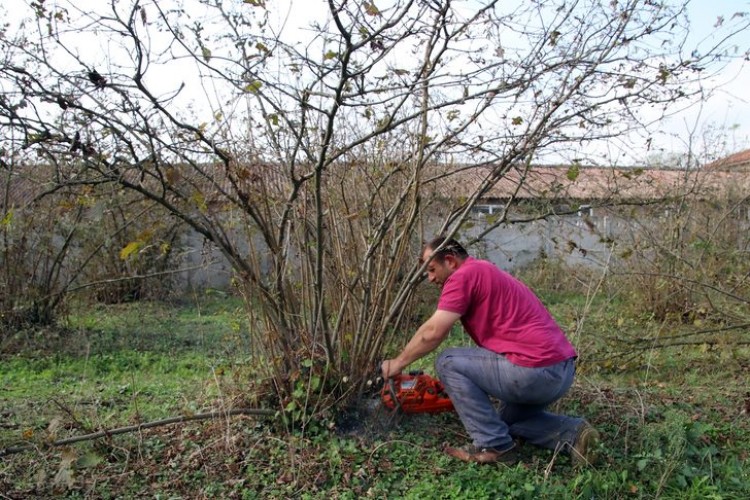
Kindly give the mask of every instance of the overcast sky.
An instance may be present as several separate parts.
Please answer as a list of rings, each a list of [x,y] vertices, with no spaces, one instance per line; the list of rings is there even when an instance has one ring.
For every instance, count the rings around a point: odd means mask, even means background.
[[[709,127],[724,128],[731,131],[727,148],[734,151],[745,148],[750,148],[750,64],[740,58],[727,66],[718,77],[710,79],[704,82],[705,87],[711,94],[707,101],[678,114],[664,124],[663,130],[680,137],[675,139],[663,138],[665,146],[681,150],[691,130],[705,130]],[[738,11],[750,12],[750,0],[693,0],[689,6],[691,29],[691,37],[689,41],[691,45],[700,43],[707,47],[716,39],[713,35],[717,21],[721,16],[727,21]],[[750,31],[746,31],[737,37],[736,42],[742,52],[750,50]]]
[[[750,147],[750,64],[740,57],[727,64],[718,76],[707,79],[701,83],[708,98],[703,102],[696,100],[684,104],[671,118],[654,123],[650,153],[645,150],[645,136],[624,142],[633,148],[627,151],[620,147],[622,154],[634,153],[636,157],[642,158],[648,155],[658,156],[661,149],[665,154],[681,154],[687,151],[691,140],[693,149],[703,151],[713,146],[704,144],[706,138],[718,134],[725,135],[726,144],[713,145],[717,153],[729,153]],[[750,12],[750,0],[692,0],[688,7],[691,27],[688,47],[701,47],[706,51],[718,41],[714,35],[717,23],[721,17],[728,23],[734,14],[740,11]],[[293,4],[291,10],[280,8],[276,22],[286,21],[287,34],[308,25],[318,14],[326,11],[325,0],[275,0],[276,5]],[[735,41],[741,54],[750,50],[750,30],[738,35]],[[629,159],[622,159],[627,164]]]
[[[734,61],[730,62],[719,75],[704,80],[702,84],[709,97],[703,102],[687,103],[669,119],[656,122],[650,131],[652,135],[652,152],[646,153],[645,146],[648,136],[644,135],[623,141],[614,154],[633,154],[635,158],[643,158],[649,154],[657,154],[661,148],[666,154],[686,152],[689,138],[704,140],[708,129],[723,131],[726,142],[722,147],[725,154],[750,147],[750,63],[739,57]],[[705,51],[717,41],[713,35],[718,18],[722,18],[728,22],[737,11],[750,12],[750,0],[692,0],[689,6],[691,33],[688,47],[701,46]],[[286,21],[285,33],[289,36],[297,36],[304,39],[308,32],[304,29],[314,18],[323,16],[327,9],[325,0],[268,0],[268,6],[273,5],[274,21],[278,26]],[[750,50],[750,31],[745,31],[735,39],[740,55]],[[81,0],[73,5],[84,10],[89,0]],[[697,143],[692,146],[699,150],[706,150],[706,145]],[[198,100],[206,95],[194,94]],[[292,8],[283,8],[291,3]]]

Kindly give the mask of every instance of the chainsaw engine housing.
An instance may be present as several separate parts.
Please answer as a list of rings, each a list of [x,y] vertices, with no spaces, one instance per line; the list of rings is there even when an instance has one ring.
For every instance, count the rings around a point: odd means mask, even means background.
[[[400,410],[404,413],[437,413],[455,410],[453,404],[446,393],[442,384],[438,379],[419,371],[406,374],[400,374],[385,382],[384,386],[381,392],[381,398],[384,405],[391,410]]]

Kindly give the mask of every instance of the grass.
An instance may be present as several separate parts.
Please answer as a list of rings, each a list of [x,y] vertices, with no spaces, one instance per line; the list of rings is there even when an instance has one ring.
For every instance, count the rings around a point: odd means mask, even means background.
[[[2,388],[0,402],[6,410],[4,425],[0,429],[0,448],[17,441],[19,437],[32,438],[41,434],[49,440],[46,429],[63,415],[78,432],[142,422],[173,414],[199,411],[201,402],[218,396],[217,374],[225,373],[228,364],[242,361],[240,309],[238,301],[211,300],[205,307],[148,303],[86,308],[69,317],[62,332],[36,332],[34,336],[49,335],[47,341],[27,338],[20,342],[26,347],[11,355],[5,355],[0,370]],[[30,349],[29,345],[46,347]]]
[[[325,430],[298,435],[278,435],[267,421],[250,416],[166,426],[60,448],[45,448],[48,440],[213,408],[241,395],[249,385],[246,366],[248,350],[244,333],[247,328],[239,301],[221,296],[204,297],[196,304],[147,303],[80,309],[71,315],[62,334],[50,336],[43,350],[32,336],[18,339],[14,354],[4,354],[0,368],[1,448],[31,442],[37,449],[0,458],[0,493],[7,498],[118,498],[139,497],[168,498],[496,498],[750,498],[750,470],[746,464],[750,447],[750,395],[747,388],[750,354],[745,348],[695,346],[637,351],[633,347],[665,336],[694,331],[695,325],[662,325],[628,313],[616,300],[585,302],[579,297],[557,293],[547,301],[556,317],[573,334],[581,356],[576,384],[555,410],[585,416],[604,434],[603,458],[597,466],[574,471],[567,456],[523,446],[521,463],[513,467],[466,465],[441,454],[441,443],[463,444],[467,437],[454,414],[405,418],[374,433]],[[467,342],[457,331],[448,340],[454,344]],[[432,373],[432,357],[417,366]]]

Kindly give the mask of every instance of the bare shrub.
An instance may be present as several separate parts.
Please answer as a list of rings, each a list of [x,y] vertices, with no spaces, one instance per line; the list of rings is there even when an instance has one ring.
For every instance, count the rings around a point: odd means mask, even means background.
[[[748,200],[734,196],[731,188],[721,192],[709,191],[701,181],[707,177],[698,171],[686,175],[686,182],[693,183],[687,194],[664,204],[642,210],[648,216],[631,218],[634,229],[629,236],[618,241],[621,264],[614,269],[616,278],[628,292],[628,301],[635,312],[649,315],[659,320],[691,322],[709,317],[719,321],[747,321],[747,305],[750,300],[750,262],[747,257],[750,250],[748,211]]]
[[[179,269],[184,225],[164,211],[160,205],[135,197],[132,193],[120,190],[116,187],[98,189],[98,201],[88,212],[85,234],[79,245],[79,256],[90,256],[72,288],[99,302],[111,304],[141,300],[153,300],[164,299],[179,292],[174,276]]]
[[[280,406],[302,426],[314,413],[344,400],[364,384],[384,346],[402,326],[422,272],[412,257],[421,241],[441,232],[453,235],[467,219],[473,205],[513,169],[524,169],[536,155],[619,135],[638,125],[638,108],[672,103],[686,97],[686,83],[705,76],[705,66],[730,48],[720,45],[702,54],[681,54],[687,30],[684,6],[669,7],[660,2],[475,3],[396,1],[379,7],[374,3],[328,2],[323,19],[306,27],[304,40],[289,38],[267,2],[115,2],[81,12],[76,5],[35,3],[23,23],[1,33],[6,49],[0,77],[8,91],[0,98],[0,117],[5,143],[15,141],[53,167],[55,186],[113,183],[161,206],[216,246],[234,267],[238,288],[248,300],[257,367],[278,389]],[[106,51],[80,50],[83,42],[107,39]],[[730,28],[742,28],[748,22],[739,17]]]

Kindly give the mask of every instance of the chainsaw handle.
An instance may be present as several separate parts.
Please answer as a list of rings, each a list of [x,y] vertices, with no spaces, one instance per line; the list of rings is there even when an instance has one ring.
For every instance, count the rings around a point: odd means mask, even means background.
[[[401,402],[397,396],[395,385],[395,379],[396,378],[392,377],[388,379],[388,388],[392,401],[394,401],[395,406],[394,411],[400,411],[402,410],[401,406]]]

